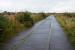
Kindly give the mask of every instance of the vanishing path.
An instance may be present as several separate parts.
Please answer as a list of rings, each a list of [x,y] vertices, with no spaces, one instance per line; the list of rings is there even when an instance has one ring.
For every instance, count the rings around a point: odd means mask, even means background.
[[[35,26],[30,29],[30,30],[20,33],[21,34],[11,40],[10,41],[10,42],[6,44],[4,48],[6,49],[4,50],[72,50],[70,45],[64,33],[58,23],[54,17],[55,16],[50,16],[45,19],[41,21],[34,25]]]
[[[51,20],[51,32],[50,45],[50,50],[73,50],[72,47],[67,39],[67,38],[65,34],[60,26],[56,20],[54,16],[49,17],[51,18],[50,22]]]
[[[50,32],[50,19],[45,19],[39,22],[40,23],[35,24],[33,28],[32,28],[26,32],[20,33],[20,35],[13,39],[12,39],[10,43],[6,44],[5,49],[6,50],[47,50],[49,47],[49,42],[50,34],[49,36]]]

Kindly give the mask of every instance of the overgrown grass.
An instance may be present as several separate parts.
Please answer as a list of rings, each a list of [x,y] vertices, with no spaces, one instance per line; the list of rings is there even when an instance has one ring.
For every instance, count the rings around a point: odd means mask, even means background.
[[[0,31],[0,36],[1,34],[0,39],[0,45],[2,45],[6,42],[13,37],[17,35],[17,33],[21,32],[21,31],[25,30],[25,29],[24,25],[20,23],[16,20],[15,21],[15,16],[0,16],[3,17],[7,20],[0,20],[0,24],[3,24],[1,25],[3,26],[0,25],[0,27],[4,26],[2,27],[4,28],[0,28],[1,29],[4,31]],[[1,22],[2,22],[3,23],[1,23]]]
[[[3,30],[2,32],[0,31],[0,36],[1,34],[0,39],[0,44],[2,44],[7,41],[11,39],[13,37],[17,35],[18,33],[30,28],[31,27],[37,22],[45,18],[46,17],[44,13],[33,13],[35,14],[28,12],[19,12],[16,14],[17,13],[11,14],[10,12],[10,15],[6,14],[7,13],[3,14],[3,12],[1,16],[0,16],[2,20],[0,20],[0,30]]]
[[[64,30],[66,32],[69,39],[72,45],[75,47],[75,17],[73,16],[74,17],[69,16],[71,17],[64,15],[57,15],[56,17],[59,22]]]

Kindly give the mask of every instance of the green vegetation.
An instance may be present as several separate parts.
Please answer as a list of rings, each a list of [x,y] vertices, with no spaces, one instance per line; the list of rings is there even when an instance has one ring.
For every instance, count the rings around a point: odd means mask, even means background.
[[[37,13],[23,12],[19,12],[15,13],[11,12],[6,12],[6,11],[2,13],[0,13],[0,44],[1,44],[7,41],[18,34],[18,33],[30,28],[31,27],[37,22],[45,18],[46,18],[46,14],[44,13]]]
[[[6,30],[6,29],[8,22],[7,18],[1,15],[0,16],[0,37],[2,37]],[[0,38],[0,39],[2,43],[2,38]]]
[[[67,33],[67,35],[70,41],[75,48],[75,13],[64,13],[60,15],[57,15],[56,17],[57,19],[63,28]]]
[[[17,20],[22,24],[24,24],[24,26],[29,27],[31,27],[33,25],[33,21],[31,17],[31,14],[28,12],[20,12],[22,13],[17,13]]]
[[[40,12],[42,13],[36,13],[31,15],[32,18],[34,23],[35,23],[47,17],[49,15],[46,13]]]
[[[20,32],[21,30],[21,25],[17,25],[20,23],[16,23],[16,20],[14,20],[14,16],[12,19],[11,15],[9,19],[8,16],[0,15],[0,43],[2,44],[3,43],[12,37],[16,35],[16,33]],[[19,31],[19,29],[20,29],[20,30]]]

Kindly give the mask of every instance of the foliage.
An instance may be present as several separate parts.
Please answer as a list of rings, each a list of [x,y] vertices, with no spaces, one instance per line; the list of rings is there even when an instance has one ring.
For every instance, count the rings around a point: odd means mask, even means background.
[[[12,13],[6,11],[2,13],[0,13],[0,44],[4,43],[3,42],[9,41],[8,40],[15,36],[20,32],[33,26],[33,24],[45,18],[46,18],[46,14],[44,13],[36,13],[24,12],[20,12],[14,13],[10,12]],[[2,42],[2,43],[1,43],[1,42]]]
[[[42,15],[41,16],[41,17],[46,18],[48,16],[44,13],[42,12],[38,14]]]
[[[3,43],[4,39],[4,35],[7,28],[6,28],[8,23],[8,19],[2,15],[0,15],[0,45]]]
[[[33,21],[30,15],[32,15],[28,12],[21,12],[17,14],[17,20],[21,23],[25,25],[27,27],[29,27],[33,25]]]
[[[47,17],[48,16],[44,13],[35,13],[37,14],[32,14],[31,16],[33,20],[34,24],[35,23]]]

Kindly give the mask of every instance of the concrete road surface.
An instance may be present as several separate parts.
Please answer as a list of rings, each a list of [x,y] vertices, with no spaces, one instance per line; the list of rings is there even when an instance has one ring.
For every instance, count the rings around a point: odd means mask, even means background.
[[[52,16],[50,17],[51,21],[50,19],[51,23],[51,32],[50,45],[50,50],[73,50],[71,45],[68,40],[65,34],[60,26],[56,20],[54,16]]]
[[[68,40],[67,39],[67,38],[59,25],[54,16],[50,16],[45,19],[35,24],[34,27],[31,28],[31,29],[21,33],[17,36],[10,40],[11,41],[6,44],[5,45],[3,48],[5,49],[3,50],[72,50],[71,46]]]
[[[25,32],[20,33],[20,35],[14,38],[7,44],[6,44],[4,48],[6,49],[4,50],[47,50],[49,48],[49,44],[50,36],[49,38],[50,34],[50,20],[49,19],[45,19],[41,21],[34,25],[34,27],[33,27],[29,30]]]

